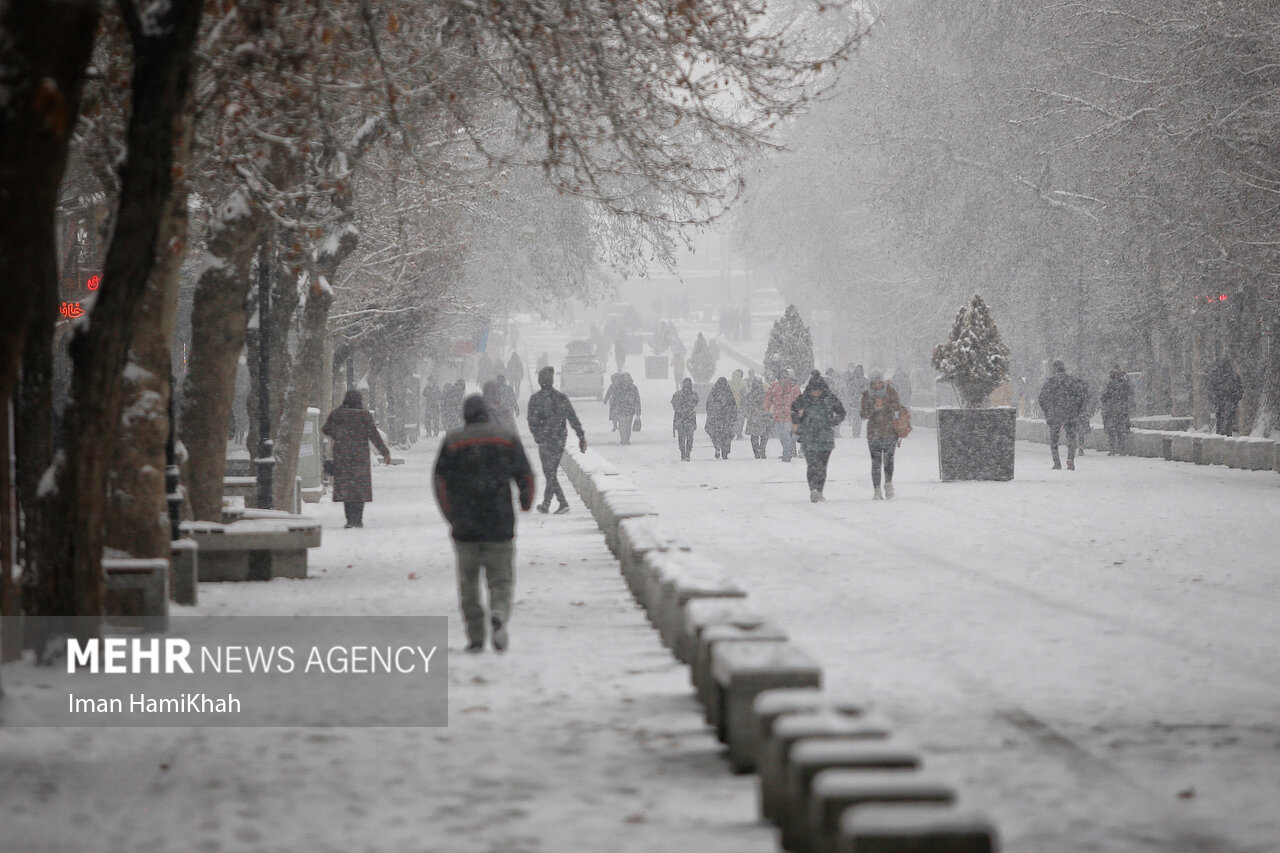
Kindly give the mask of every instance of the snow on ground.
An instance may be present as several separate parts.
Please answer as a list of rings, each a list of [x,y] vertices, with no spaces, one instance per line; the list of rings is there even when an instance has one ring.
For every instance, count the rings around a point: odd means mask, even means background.
[[[1275,652],[1280,633],[1280,476],[1258,472],[1086,453],[1075,471],[1051,471],[1047,445],[1018,442],[1016,480],[1006,483],[943,483],[938,480],[935,432],[917,428],[898,451],[895,500],[872,501],[867,443],[844,432],[832,457],[825,504],[809,503],[803,459],[782,465],[776,440],[767,461],[753,459],[748,441],[735,442],[730,460],[717,462],[700,420],[691,463],[681,463],[670,427],[672,380],[645,380],[642,359],[633,355],[626,364],[642,391],[645,429],[621,448],[598,401],[577,401],[592,445],[655,501],[666,532],[721,561],[757,604],[823,663],[826,684],[860,691],[924,749],[925,765],[957,783],[963,799],[996,817],[1008,851],[1280,851],[1280,659]],[[717,372],[727,376],[738,364],[726,355]],[[750,354],[758,361],[765,341],[758,335]]]
[[[174,632],[216,633],[218,616],[266,614],[448,614],[451,623],[449,728],[242,728],[66,729],[13,727],[66,694],[39,686],[57,680],[57,672],[20,663],[5,667],[0,734],[0,852],[61,851],[454,851],[490,853],[684,849],[729,853],[773,850],[772,833],[755,822],[753,778],[731,776],[690,692],[685,668],[676,665],[631,599],[595,524],[572,494],[575,512],[566,516],[521,515],[518,523],[517,598],[509,653],[467,656],[457,611],[452,550],[428,486],[437,442],[427,438],[406,455],[406,465],[374,469],[375,501],[366,508],[364,530],[342,530],[342,507],[326,502],[307,509],[324,520],[324,545],[312,552],[310,580],[258,584],[202,584],[198,609],[174,608]]]

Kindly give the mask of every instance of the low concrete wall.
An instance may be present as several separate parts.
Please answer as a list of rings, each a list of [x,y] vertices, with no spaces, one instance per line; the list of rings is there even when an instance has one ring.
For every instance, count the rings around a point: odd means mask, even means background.
[[[1162,458],[1202,465],[1217,465],[1252,470],[1268,470],[1280,472],[1280,442],[1272,438],[1232,437],[1170,429],[1145,429],[1135,428],[1130,430],[1126,443],[1126,455],[1153,458]],[[1016,439],[1044,444],[1048,442],[1048,425],[1043,419],[1017,418]],[[936,409],[911,407],[912,421],[915,426],[937,429]],[[1106,451],[1108,444],[1105,431],[1093,423],[1083,445],[1087,450]],[[1190,419],[1161,416],[1143,419],[1134,419],[1134,423],[1189,423]],[[1166,446],[1171,455],[1166,458]]]
[[[757,767],[770,742],[770,724],[801,713],[862,714],[862,704],[817,688],[822,682],[822,670],[814,660],[789,642],[785,629],[766,620],[720,564],[664,534],[657,511],[636,486],[593,449],[584,453],[571,446],[562,457],[562,469],[602,531],[635,600],[678,660],[691,666],[691,678],[708,720],[728,746],[731,766],[739,773]],[[855,730],[855,736],[888,736],[887,727],[869,716]],[[936,427],[934,410],[918,410],[917,424]],[[804,816],[791,828],[805,836],[818,830]],[[793,694],[799,690],[811,698],[793,708]],[[1035,431],[1034,425],[1020,423],[1019,430]],[[778,707],[777,699],[791,699]]]

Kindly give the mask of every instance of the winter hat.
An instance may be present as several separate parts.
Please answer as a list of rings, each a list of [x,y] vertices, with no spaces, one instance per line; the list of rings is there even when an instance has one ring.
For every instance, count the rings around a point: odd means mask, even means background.
[[[693,386],[692,379],[685,376],[682,383],[682,388],[688,390],[692,390]]]
[[[540,387],[548,389],[552,387],[554,383],[554,368],[550,366],[546,366],[539,370],[537,376]]]
[[[810,393],[818,389],[824,393],[829,392],[829,386],[825,379],[817,371],[813,371],[804,393]]]
[[[1060,360],[1055,360],[1052,364],[1052,371],[1055,373],[1066,373],[1066,368],[1064,362]]]
[[[490,421],[490,413],[488,405],[480,395],[472,394],[465,398],[463,405],[463,413],[464,421],[469,424],[476,423],[485,423]]]
[[[345,393],[341,407],[363,409],[363,404],[362,395],[359,389],[350,389]]]
[[[884,381],[884,375],[882,371],[878,369],[872,369],[867,377],[869,382]]]

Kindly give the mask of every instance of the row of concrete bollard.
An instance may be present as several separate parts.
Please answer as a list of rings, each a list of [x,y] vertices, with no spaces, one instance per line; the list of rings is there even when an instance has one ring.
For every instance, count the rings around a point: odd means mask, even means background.
[[[689,668],[691,681],[707,721],[728,748],[728,760],[737,773],[755,772],[759,780],[761,817],[780,828],[782,847],[794,853],[991,853],[999,848],[996,827],[986,815],[957,805],[954,789],[923,772],[919,750],[893,734],[887,721],[868,710],[866,703],[823,688],[819,663],[790,641],[785,631],[752,608],[745,592],[726,576],[721,566],[662,534],[656,512],[632,482],[620,475],[599,453],[565,453],[563,467],[604,534],[630,590],[667,647]]]

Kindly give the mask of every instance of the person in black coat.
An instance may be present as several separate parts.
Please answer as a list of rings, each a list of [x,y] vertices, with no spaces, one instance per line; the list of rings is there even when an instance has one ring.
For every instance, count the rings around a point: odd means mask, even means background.
[[[371,442],[381,455],[385,464],[390,465],[390,451],[378,431],[371,413],[363,407],[362,394],[358,389],[350,389],[345,393],[342,405],[331,412],[322,427],[322,433],[331,439],[333,466],[333,500],[344,504],[346,528],[363,528],[363,504],[372,501],[371,467],[368,446]]]
[[[1054,469],[1062,469],[1058,446],[1060,434],[1065,430],[1068,454],[1067,469],[1074,470],[1077,445],[1077,423],[1086,411],[1088,390],[1083,381],[1068,374],[1062,360],[1054,360],[1052,367],[1052,372],[1042,385],[1038,397],[1038,401],[1047,422],[1049,430],[1049,440]]]
[[[558,480],[558,471],[567,436],[566,424],[571,425],[578,437],[580,450],[586,453],[587,443],[582,425],[568,397],[554,388],[554,367],[546,366],[538,371],[537,378],[541,389],[530,396],[527,407],[527,418],[530,432],[538,446],[541,464],[546,483],[543,501],[536,507],[540,513],[548,513],[552,497],[557,497],[559,504],[556,514],[562,514],[569,511],[568,502]]]
[[[441,431],[441,389],[432,375],[422,389],[422,397],[424,409],[424,422],[425,430],[432,436],[436,436]]]
[[[1103,391],[1100,398],[1104,429],[1108,438],[1109,450],[1108,455],[1124,455],[1126,440],[1131,424],[1130,419],[1133,406],[1134,394],[1132,386],[1123,370],[1117,366],[1110,373],[1108,382]]]
[[[1237,431],[1238,406],[1243,394],[1242,382],[1230,360],[1225,357],[1218,362],[1210,379],[1209,389],[1210,403],[1214,410],[1217,434],[1231,436]]]
[[[696,425],[697,406],[701,398],[693,388],[692,378],[684,378],[681,389],[674,393],[671,399],[673,411],[673,436],[677,437],[681,461],[690,461],[691,448]]]
[[[519,438],[511,431],[491,421],[489,407],[479,395],[472,395],[463,402],[464,427],[446,433],[435,466],[433,479],[437,501],[450,527],[456,555],[460,603],[469,642],[467,652],[483,651],[486,630],[484,609],[479,592],[479,574],[483,567],[488,589],[493,648],[497,651],[506,650],[513,595],[513,543],[515,522],[511,491],[513,480],[518,488],[521,510],[528,511],[532,504],[535,487],[534,476]]]
[[[448,430],[463,426],[463,416],[462,407],[465,394],[465,380],[459,378],[456,382],[443,386],[441,400],[441,421],[443,429]]]
[[[705,429],[710,436],[718,459],[728,459],[737,419],[737,403],[728,381],[725,377],[719,377],[708,394],[706,405],[706,416]]]
[[[846,411],[838,396],[832,393],[826,380],[820,375],[814,375],[807,384],[804,392],[793,401],[791,407],[791,420],[799,439],[805,450],[807,482],[810,488],[810,500],[815,503],[825,500],[823,493],[825,486],[828,462],[834,447],[835,428],[846,418]]]

